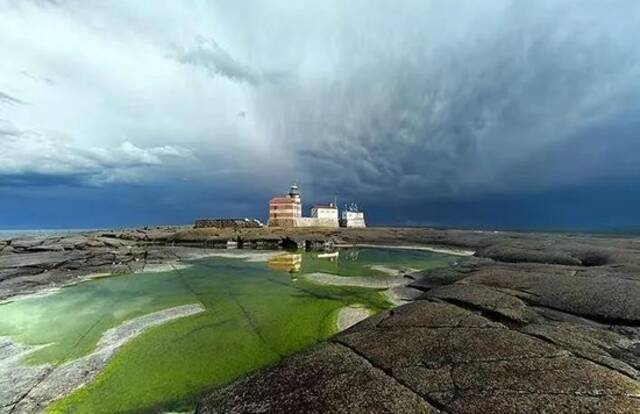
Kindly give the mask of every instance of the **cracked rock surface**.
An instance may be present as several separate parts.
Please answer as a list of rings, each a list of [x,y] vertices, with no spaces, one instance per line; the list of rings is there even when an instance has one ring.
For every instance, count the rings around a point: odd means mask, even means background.
[[[518,234],[488,235],[467,234],[443,231],[439,240],[447,245],[476,248],[476,257],[449,268],[413,273],[410,286],[423,292],[413,302],[364,320],[323,344],[219,390],[211,391],[199,404],[197,413],[307,412],[312,413],[337,412],[409,413],[430,412],[453,413],[640,413],[640,243],[635,239],[619,240]],[[429,231],[428,236],[413,234],[412,239],[436,239],[436,231]],[[344,375],[366,375],[370,380],[355,379]],[[336,360],[337,348],[342,356]]]
[[[633,341],[607,327],[595,328],[568,323],[528,324],[519,320],[505,326],[502,317],[492,318],[492,311],[485,315],[480,306],[474,311],[437,299],[426,298],[416,301],[360,323],[329,341],[269,369],[210,394],[200,402],[198,413],[311,412],[413,413],[430,412],[461,413],[640,413],[640,384],[637,374],[638,362],[630,357],[625,363],[614,355],[625,350]]]

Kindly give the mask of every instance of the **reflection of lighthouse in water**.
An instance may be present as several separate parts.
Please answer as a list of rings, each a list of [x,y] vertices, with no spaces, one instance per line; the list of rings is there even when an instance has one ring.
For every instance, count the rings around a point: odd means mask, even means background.
[[[301,271],[302,259],[302,254],[284,254],[276,256],[270,258],[267,263],[270,268],[274,270],[281,271],[285,271],[291,273],[296,273]]]

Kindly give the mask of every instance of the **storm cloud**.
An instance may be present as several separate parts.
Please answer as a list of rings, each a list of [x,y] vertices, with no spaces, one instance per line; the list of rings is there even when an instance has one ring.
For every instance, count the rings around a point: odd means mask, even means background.
[[[444,217],[433,208],[461,212],[487,200],[504,200],[505,206],[547,194],[607,188],[607,183],[635,182],[640,176],[640,42],[640,4],[632,0],[523,2],[510,0],[444,2],[438,1],[307,1],[195,2],[159,5],[128,1],[100,2],[71,0],[63,2],[10,2],[0,7],[0,47],[14,58],[0,69],[0,137],[8,143],[0,154],[0,188],[15,195],[16,187],[34,183],[43,195],[48,188],[98,186],[107,198],[112,188],[134,183],[159,193],[168,187],[194,208],[190,214],[227,214],[234,204],[245,214],[264,215],[264,205],[252,205],[298,180],[309,200],[357,200],[382,222],[419,223],[422,215]]]
[[[480,192],[520,192],[562,185],[571,185],[592,178],[594,168],[600,176],[620,173],[618,162],[637,160],[637,152],[628,150],[639,145],[632,134],[621,134],[621,129],[639,127],[633,116],[638,113],[640,47],[634,39],[639,8],[619,1],[616,8],[587,2],[539,2],[535,5],[518,2],[487,3],[460,9],[440,3],[419,5],[403,3],[361,13],[355,5],[339,12],[341,30],[333,41],[337,46],[331,70],[320,78],[313,74],[284,89],[271,90],[264,99],[265,121],[277,119],[273,135],[285,141],[287,147],[297,148],[295,159],[310,172],[330,180],[317,182],[328,193],[333,188],[348,188],[365,194],[375,192],[437,199],[462,196]],[[615,153],[603,160],[601,152],[616,147]],[[614,133],[603,138],[603,128]],[[639,165],[625,174],[637,174]]]

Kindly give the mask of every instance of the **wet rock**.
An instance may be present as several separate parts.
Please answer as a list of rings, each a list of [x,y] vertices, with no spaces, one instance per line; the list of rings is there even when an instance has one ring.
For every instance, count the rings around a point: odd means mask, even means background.
[[[501,262],[516,263],[529,262],[534,263],[555,264],[575,266],[583,265],[581,260],[570,255],[556,250],[539,250],[523,249],[505,245],[490,246],[480,251],[476,254],[480,257],[486,257]]]
[[[638,358],[625,351],[631,343],[628,338],[606,329],[600,329],[564,323],[549,323],[545,324],[533,324],[525,327],[520,331],[538,337],[562,347],[581,357],[617,371],[636,379],[640,379],[640,375],[637,370],[640,366]]]
[[[371,364],[363,358],[339,344],[323,344],[303,353],[286,359],[277,366],[210,395],[199,404],[196,413],[227,413],[231,414],[267,412],[290,413],[416,413],[437,413],[436,409],[418,395]]]
[[[410,274],[415,280],[409,284],[411,286],[425,291],[436,287],[449,285],[465,278],[476,268],[472,266],[464,265],[463,266],[431,269],[426,271],[421,271]]]
[[[616,277],[614,273],[602,274],[589,271],[580,272],[576,271],[554,271],[546,273],[521,270],[516,267],[506,269],[496,268],[479,271],[465,279],[472,283],[524,292],[521,297],[534,304],[603,320],[622,321],[633,324],[640,323],[640,301],[636,298],[640,297],[640,281],[621,277]]]
[[[441,368],[452,365],[483,361],[506,360],[516,358],[538,358],[548,356],[568,355],[568,353],[541,340],[501,327],[488,326],[479,328],[460,326],[462,327],[384,329],[380,326],[376,329],[351,332],[336,337],[336,341],[344,344],[365,357],[375,365],[386,370],[391,370],[408,366],[421,366],[431,368]]]
[[[376,324],[376,327],[383,328],[430,328],[435,329],[446,328],[469,327],[479,328],[483,327],[502,328],[506,328],[502,324],[491,321],[477,314],[460,307],[445,303],[420,300],[413,303],[409,306],[403,306],[388,312],[381,321]],[[372,328],[362,324],[361,329],[364,330]],[[352,332],[359,330],[357,327]]]
[[[528,308],[524,302],[516,297],[486,286],[467,283],[458,283],[438,288],[429,291],[422,297],[427,298],[436,298],[456,303],[486,312],[490,312],[503,318],[518,323],[523,323],[536,321],[542,319],[537,313]]]
[[[428,394],[445,406],[450,412],[533,413],[547,412],[560,413],[601,413],[605,412],[628,413],[637,412],[640,408],[640,402],[636,397],[640,389],[637,383],[625,376],[585,360],[569,356],[552,357],[471,363],[453,367],[450,373],[454,387],[453,392],[447,393],[436,392]]]
[[[623,336],[605,331],[574,328],[564,324],[555,328],[572,329],[581,337],[572,345],[549,340],[553,336],[566,337],[543,324],[530,324],[528,331],[520,331],[454,304],[420,300],[368,319],[356,325],[315,350],[290,358],[273,368],[231,385],[204,398],[199,412],[317,412],[351,412],[350,398],[379,392],[378,384],[361,383],[351,378],[343,385],[344,377],[358,368],[343,363],[355,357],[365,361],[380,374],[381,378],[375,380],[401,384],[430,406],[443,412],[480,413],[589,413],[607,412],[632,413],[640,410],[640,383],[622,370],[577,354],[581,343],[585,346],[582,351],[604,356],[607,348],[624,345],[627,340]],[[384,397],[385,404],[405,404],[405,396],[397,392]],[[337,343],[344,345],[339,360],[325,352]],[[350,391],[338,393],[325,386],[329,383]],[[398,412],[414,412],[411,407],[393,407]],[[478,290],[478,298],[488,298],[492,295]],[[465,298],[476,300],[470,290]],[[373,408],[367,407],[372,412],[384,412]]]

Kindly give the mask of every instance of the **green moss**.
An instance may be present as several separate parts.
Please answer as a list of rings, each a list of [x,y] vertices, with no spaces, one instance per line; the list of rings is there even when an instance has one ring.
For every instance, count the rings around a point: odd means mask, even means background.
[[[272,364],[287,355],[305,348],[334,334],[338,311],[345,306],[360,302],[376,313],[390,306],[379,292],[371,289],[317,285],[284,272],[270,269],[265,263],[251,263],[236,259],[211,258],[194,261],[192,267],[178,271],[106,278],[68,287],[53,295],[16,301],[0,307],[0,335],[10,335],[24,344],[52,344],[34,353],[28,362],[59,364],[91,352],[105,330],[132,318],[170,307],[198,302],[206,308],[205,312],[152,328],[122,347],[93,382],[53,404],[48,411],[70,413],[132,412],[160,406],[172,407],[188,405],[190,398],[207,389],[227,383],[249,372]],[[402,254],[369,253],[369,248],[353,263],[341,264],[332,272],[345,275],[370,274],[370,264],[393,265],[403,263]],[[331,271],[306,254],[303,260],[303,271]],[[414,256],[414,252],[407,252],[407,261],[424,267],[432,264],[432,255]],[[438,266],[444,260],[438,257]]]

